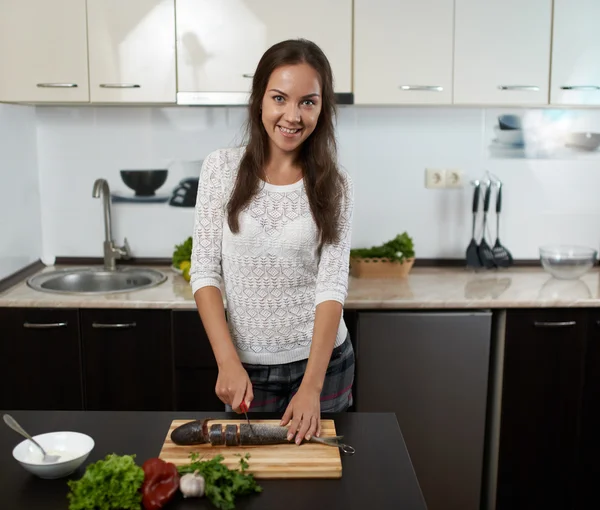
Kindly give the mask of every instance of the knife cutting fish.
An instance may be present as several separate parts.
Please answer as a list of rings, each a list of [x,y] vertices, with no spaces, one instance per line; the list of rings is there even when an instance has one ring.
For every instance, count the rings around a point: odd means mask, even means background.
[[[250,425],[250,421],[247,413],[248,409],[248,407],[246,404],[245,400],[242,400],[240,407],[241,412],[244,414],[248,425]]]

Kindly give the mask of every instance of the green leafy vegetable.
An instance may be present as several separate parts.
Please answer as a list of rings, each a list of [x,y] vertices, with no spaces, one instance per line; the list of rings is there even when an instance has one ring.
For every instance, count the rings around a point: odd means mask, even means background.
[[[134,461],[135,455],[122,455],[110,454],[104,459],[89,465],[81,479],[67,481],[71,490],[67,496],[69,500],[69,510],[90,510],[94,509],[105,510],[139,510],[141,506],[142,495],[140,489],[144,480],[144,473],[141,467],[137,466]]]
[[[192,246],[193,244],[192,239],[190,235],[184,242],[180,244],[175,246],[175,250],[172,257],[172,264],[178,269],[182,261],[191,261]]]
[[[205,478],[205,494],[214,506],[221,510],[234,510],[236,497],[256,493],[260,493],[262,489],[251,474],[245,472],[249,465],[247,461],[250,457],[249,453],[240,458],[240,466],[239,470],[229,468],[222,463],[224,457],[220,454],[209,460],[201,461],[197,453],[190,454],[191,464],[177,467],[181,475],[197,471]]]
[[[386,258],[392,261],[404,261],[404,260],[415,256],[413,240],[406,232],[398,235],[393,239],[380,246],[375,246],[370,248],[352,249],[349,255],[353,258]]]

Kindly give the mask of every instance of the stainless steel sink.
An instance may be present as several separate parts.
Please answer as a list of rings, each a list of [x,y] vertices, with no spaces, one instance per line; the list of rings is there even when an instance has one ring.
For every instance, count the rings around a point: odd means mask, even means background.
[[[101,267],[85,267],[51,271],[37,274],[27,280],[28,286],[39,291],[64,294],[92,294],[121,293],[134,291],[152,287],[160,284],[167,279],[166,275],[159,271],[147,268],[125,267],[119,267],[115,270],[108,271]]]

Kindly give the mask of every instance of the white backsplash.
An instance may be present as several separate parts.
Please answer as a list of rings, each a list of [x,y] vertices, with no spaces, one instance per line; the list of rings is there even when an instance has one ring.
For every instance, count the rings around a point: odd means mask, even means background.
[[[489,156],[490,135],[499,113],[516,111],[473,108],[406,107],[384,108],[347,106],[340,108],[338,126],[340,161],[353,177],[355,188],[354,248],[379,244],[406,230],[414,239],[418,258],[462,258],[471,234],[471,187],[468,182],[489,170],[504,181],[504,193],[501,238],[516,258],[537,258],[539,244],[559,242],[598,246],[600,227],[600,157],[549,159],[494,159]],[[186,174],[179,162],[201,160],[212,150],[241,143],[245,108],[171,107],[60,107],[36,106],[44,260],[51,262],[55,256],[101,256],[104,233],[101,202],[90,195],[95,178],[107,178],[113,191],[127,192],[118,172],[122,169],[169,169],[169,177],[157,194],[169,193]],[[194,210],[161,204],[113,203],[114,240],[120,244],[126,236],[136,257],[170,257],[175,244],[190,236]],[[424,188],[424,172],[426,167],[462,169],[467,183],[463,189],[432,190]],[[20,140],[21,147],[26,146],[20,166],[28,164],[33,149]],[[541,110],[516,110],[531,119],[539,118]],[[600,111],[590,109],[585,115],[600,121]]]
[[[30,106],[19,106],[0,104],[0,279],[8,276],[40,258],[42,239],[40,220],[39,174],[37,167],[36,144],[36,119],[35,108]]]

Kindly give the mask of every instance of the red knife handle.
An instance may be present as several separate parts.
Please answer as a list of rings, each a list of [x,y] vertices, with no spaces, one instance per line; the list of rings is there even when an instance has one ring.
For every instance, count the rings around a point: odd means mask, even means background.
[[[246,404],[245,400],[242,400],[241,404],[240,405],[240,410],[242,413],[246,413],[248,410],[248,406]]]

